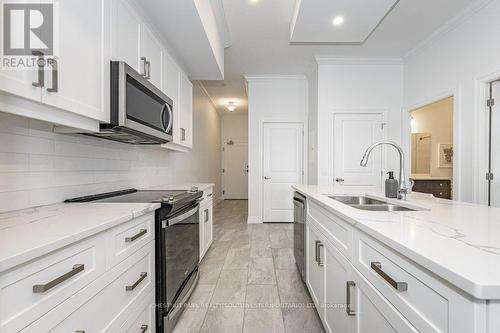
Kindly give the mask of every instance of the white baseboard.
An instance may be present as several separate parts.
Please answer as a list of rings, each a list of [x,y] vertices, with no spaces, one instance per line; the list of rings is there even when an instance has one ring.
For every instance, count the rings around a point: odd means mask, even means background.
[[[262,223],[262,221],[259,216],[248,216],[247,223],[250,224],[258,224]]]

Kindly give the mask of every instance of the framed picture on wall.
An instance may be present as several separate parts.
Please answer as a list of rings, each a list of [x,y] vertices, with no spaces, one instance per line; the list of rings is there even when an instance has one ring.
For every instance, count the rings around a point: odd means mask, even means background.
[[[453,144],[447,144],[442,143],[438,144],[438,167],[441,168],[452,168],[453,166]]]

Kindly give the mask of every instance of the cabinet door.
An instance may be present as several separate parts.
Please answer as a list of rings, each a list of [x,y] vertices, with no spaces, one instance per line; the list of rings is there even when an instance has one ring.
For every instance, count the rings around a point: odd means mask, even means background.
[[[180,143],[180,133],[179,129],[180,125],[180,116],[179,99],[180,71],[178,66],[168,54],[164,51],[163,58],[163,84],[162,82],[163,91],[168,97],[172,99],[173,103],[173,143]]]
[[[143,24],[141,24],[140,28],[141,58],[144,57],[149,65],[148,73],[149,75],[148,79],[154,84],[157,88],[162,89],[162,60],[163,48],[161,44],[149,29],[148,27]],[[141,74],[145,72],[144,63],[145,62],[141,61],[140,70]]]
[[[0,90],[4,91],[8,93],[20,96],[24,98],[40,102],[42,93],[41,89],[33,85],[33,83],[37,84],[39,79],[39,74],[36,66],[25,67],[23,66],[18,68],[18,61],[14,62],[17,57],[6,56],[2,61],[7,61],[10,65],[5,67],[5,69],[0,68]],[[41,40],[39,39],[29,40],[29,46],[33,49],[41,48]],[[29,57],[28,58],[23,56],[22,59],[36,60],[35,58]],[[39,0],[31,1],[29,3],[39,3]],[[16,45],[15,41],[11,40],[12,46]],[[18,13],[19,16],[24,15],[23,11]],[[22,42],[26,45],[26,41],[20,41]],[[16,15],[12,18],[15,19]]]
[[[204,238],[205,252],[208,250],[212,242],[213,234],[213,204],[211,200],[206,204],[202,212],[204,224]]]
[[[191,148],[192,144],[193,112],[192,104],[193,96],[193,87],[191,82],[187,76],[183,73],[181,73],[180,78],[179,106],[180,107],[179,114],[179,131],[180,139],[179,144]]]
[[[42,102],[49,105],[87,117],[103,121],[109,121],[109,109],[106,102],[109,91],[105,89],[110,84],[104,84],[109,76],[109,55],[105,55],[105,41],[109,39],[110,29],[103,23],[107,21],[110,9],[109,2],[105,0],[66,0],[62,1],[54,1],[58,6],[59,14],[55,18],[58,22],[58,31],[59,49],[55,58],[58,63],[47,70],[45,76],[45,87],[42,91]]]
[[[204,242],[205,236],[205,224],[204,222],[205,216],[203,212],[205,205],[201,205],[199,211],[199,234],[200,254],[200,261],[202,260],[206,251],[205,240]]]
[[[354,333],[363,333],[382,332],[386,333],[393,332],[397,333],[414,332],[418,331],[376,290],[374,286],[359,273],[353,269],[353,281],[355,285],[348,290],[351,296],[351,305],[355,308],[357,319],[354,326]]]
[[[352,265],[336,248],[333,244],[328,243],[325,247],[325,311],[325,315],[324,320],[327,331],[333,333],[351,332],[354,320],[354,316],[348,314],[345,308],[338,306],[347,304],[347,294],[348,282],[352,275]]]
[[[112,52],[111,56],[112,60],[125,62],[134,69],[139,72],[143,69],[139,68],[140,52],[139,44],[140,20],[133,10],[125,0],[112,0],[112,7],[111,39],[112,47]]]
[[[308,225],[307,228],[307,275],[307,283],[312,298],[317,307],[318,313],[322,319],[324,315],[322,304],[324,303],[324,270],[322,264],[321,257],[323,250],[321,247],[321,239],[316,231]]]

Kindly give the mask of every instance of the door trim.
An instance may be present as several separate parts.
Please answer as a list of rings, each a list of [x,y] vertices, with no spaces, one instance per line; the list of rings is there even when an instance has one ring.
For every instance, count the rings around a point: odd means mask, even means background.
[[[457,86],[440,94],[429,97],[410,107],[405,107],[402,117],[402,137],[403,149],[407,156],[407,162],[408,161],[406,173],[407,175],[411,175],[411,167],[412,163],[411,156],[411,112],[453,96],[453,162],[452,196],[453,200],[461,201],[461,167],[460,163],[462,152],[462,142],[460,130],[462,118],[461,103],[461,87]],[[474,158],[474,169],[477,170],[477,164],[479,159]],[[477,193],[473,193],[474,201],[477,201]],[[486,115],[486,110],[481,116],[476,119],[480,119]],[[486,99],[482,102],[486,105]]]
[[[259,126],[259,147],[258,176],[259,181],[258,192],[259,217],[259,221],[254,221],[254,218],[249,216],[249,223],[264,223],[264,184],[263,180],[264,158],[264,128],[265,124],[301,124],[304,133],[302,143],[303,147],[302,151],[302,161],[304,173],[302,180],[304,185],[308,183],[308,140],[308,135],[306,135],[306,131],[308,127],[307,121],[287,120],[261,120]]]
[[[364,109],[361,108],[357,109],[330,109],[329,120],[328,143],[328,185],[335,186],[334,177],[335,172],[334,168],[335,144],[334,145],[335,133],[335,116],[343,114],[348,115],[375,115],[379,114],[382,115],[382,121],[386,124],[384,129],[382,132],[382,136],[383,140],[387,140],[387,135],[389,126],[388,119],[388,109]],[[387,148],[384,146],[382,146],[382,169],[387,171]],[[361,161],[362,156],[360,156]]]

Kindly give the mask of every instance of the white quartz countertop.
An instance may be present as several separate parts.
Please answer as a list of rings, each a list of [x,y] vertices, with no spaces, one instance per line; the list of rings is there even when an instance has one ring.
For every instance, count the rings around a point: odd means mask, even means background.
[[[329,198],[326,194],[367,194],[375,197],[384,198],[380,192],[366,191],[362,189],[341,189],[328,186],[317,186],[305,185],[293,187],[318,204],[342,217],[357,228],[368,234],[452,284],[478,299],[500,299],[500,209],[466,203],[435,198],[430,195],[415,193],[411,194],[406,202],[391,200],[403,205],[412,205],[427,209],[422,211],[379,212],[359,210]]]
[[[1,272],[65,246],[155,210],[159,208],[161,204],[151,203],[63,203],[10,212],[0,214],[0,272]]]
[[[203,191],[207,189],[215,186],[215,184],[211,183],[181,183],[179,184],[169,184],[159,185],[147,188],[144,189],[149,190],[188,190],[192,188],[193,187],[197,187],[199,191]]]

